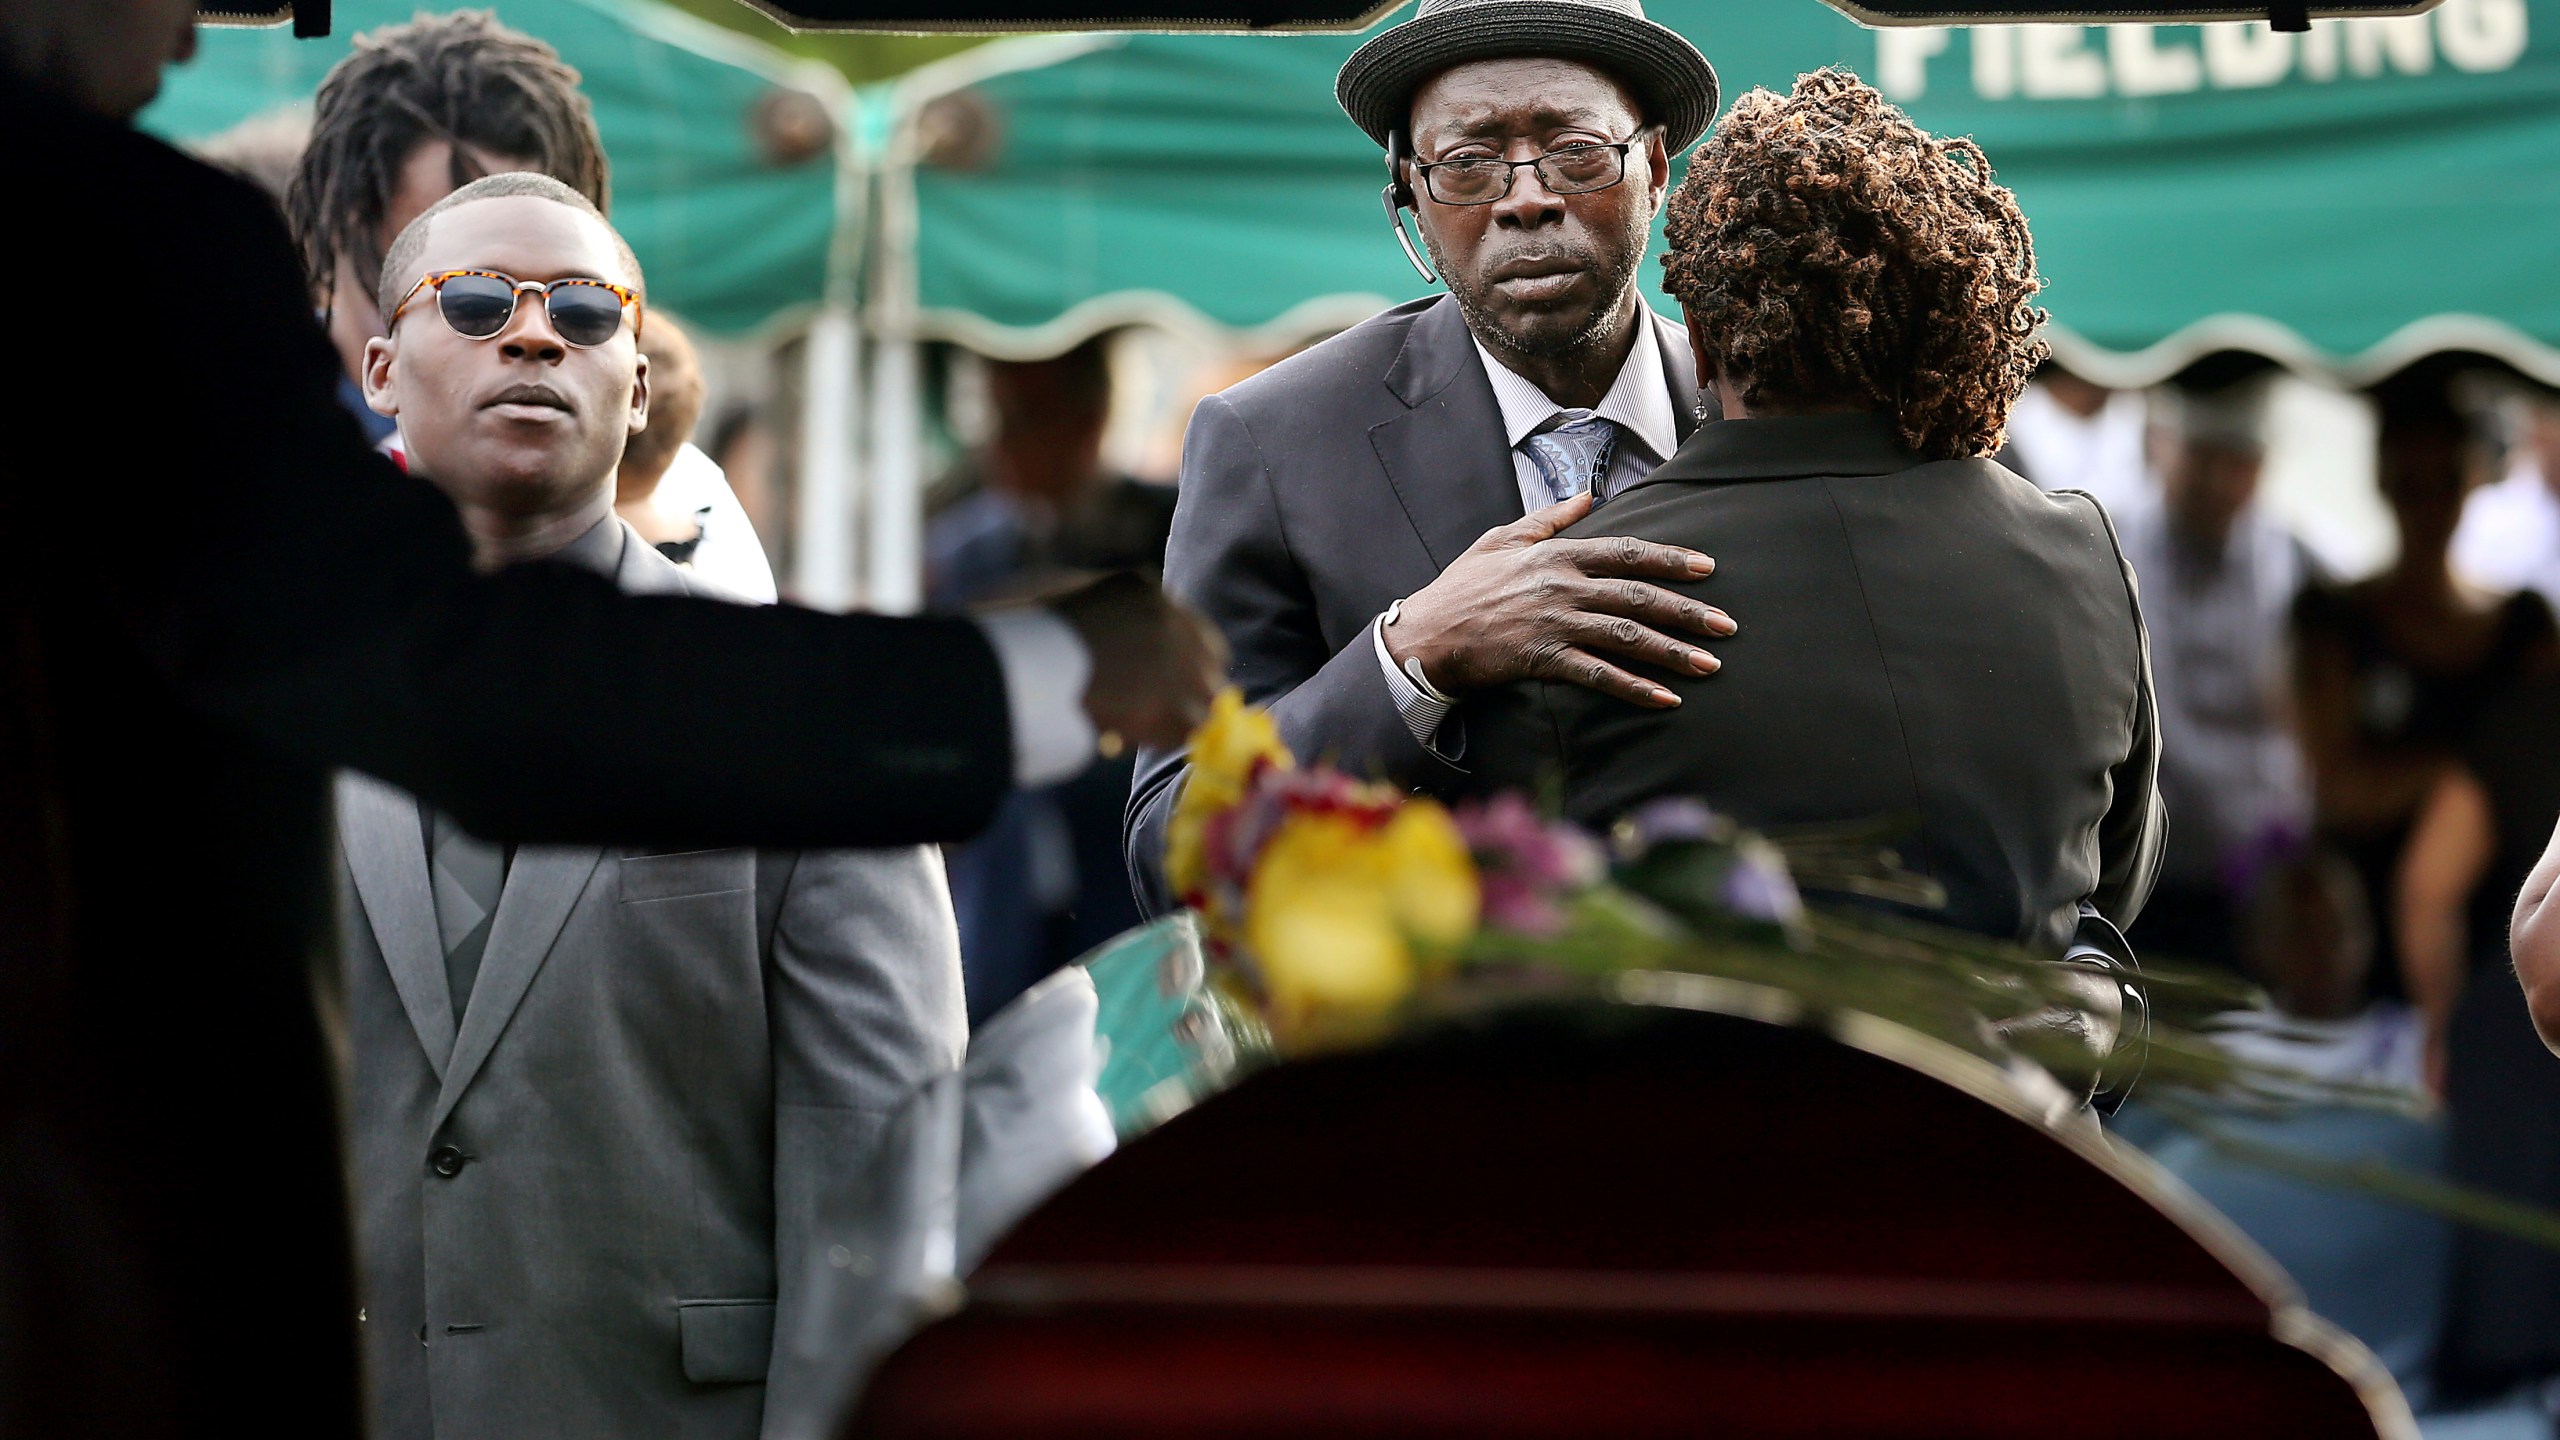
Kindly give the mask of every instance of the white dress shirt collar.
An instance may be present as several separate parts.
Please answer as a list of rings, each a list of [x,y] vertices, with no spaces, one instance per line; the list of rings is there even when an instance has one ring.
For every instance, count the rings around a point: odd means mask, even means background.
[[[1678,449],[1678,426],[1661,356],[1662,330],[1668,324],[1647,307],[1639,307],[1645,323],[1612,385],[1593,413],[1618,425],[1620,446],[1639,442],[1657,464]],[[1564,409],[1535,383],[1507,368],[1479,341],[1475,344],[1503,417],[1507,445],[1514,448]]]

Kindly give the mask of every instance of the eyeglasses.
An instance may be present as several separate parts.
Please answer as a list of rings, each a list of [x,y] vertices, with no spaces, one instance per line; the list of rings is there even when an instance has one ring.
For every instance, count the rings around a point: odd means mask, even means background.
[[[1628,148],[1645,140],[1656,127],[1647,126],[1619,142],[1571,144],[1524,161],[1484,157],[1414,163],[1432,200],[1449,205],[1478,205],[1496,202],[1511,193],[1519,167],[1535,166],[1542,184],[1557,195],[1585,193],[1611,188],[1623,181]]]
[[[624,309],[635,309],[634,335],[638,333],[637,307],[641,298],[633,290],[598,279],[574,278],[546,282],[522,281],[495,271],[453,270],[427,274],[414,285],[386,322],[386,329],[395,324],[423,290],[433,288],[441,316],[456,333],[471,339],[490,339],[502,333],[513,319],[520,295],[528,290],[542,296],[551,326],[563,341],[579,349],[604,345],[618,332]]]

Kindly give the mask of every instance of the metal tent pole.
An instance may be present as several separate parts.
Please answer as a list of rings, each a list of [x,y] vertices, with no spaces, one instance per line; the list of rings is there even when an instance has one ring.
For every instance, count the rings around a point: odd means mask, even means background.
[[[862,599],[856,534],[860,486],[859,442],[864,403],[858,306],[872,170],[857,99],[838,82],[819,92],[831,101],[839,119],[834,145],[836,172],[836,230],[829,250],[823,302],[811,321],[804,351],[799,473],[791,582],[794,598],[812,607],[835,611],[851,609]]]
[[[924,445],[918,327],[917,222],[913,180],[919,157],[915,107],[901,104],[891,115],[878,173],[876,245],[872,253],[867,318],[871,341],[869,482],[865,510],[865,598],[869,608],[886,613],[910,613],[923,604],[923,510],[926,458]]]

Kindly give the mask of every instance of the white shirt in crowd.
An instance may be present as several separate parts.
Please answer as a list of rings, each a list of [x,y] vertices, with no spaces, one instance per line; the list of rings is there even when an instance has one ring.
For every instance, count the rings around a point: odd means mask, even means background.
[[[2534,590],[2560,609],[2560,502],[2529,452],[2521,456],[2505,478],[2478,491],[2469,498],[2452,543],[2451,560],[2457,574],[2472,583],[2494,591]]]
[[[2154,493],[2145,451],[2147,416],[2144,395],[2133,391],[2116,391],[2093,417],[2081,417],[2060,404],[2043,384],[2030,384],[2013,408],[2008,427],[2009,439],[2032,481],[2046,491],[2073,490],[2091,494],[2111,516],[2122,515]]]
[[[2230,855],[2275,831],[2301,834],[2309,815],[2308,775],[2287,718],[2290,605],[2305,579],[2302,551],[2293,539],[2255,505],[2241,513],[2219,557],[2197,556],[2174,542],[2162,503],[2149,498],[2116,517],[2122,551],[2138,577],[2151,654],[2162,743],[2159,786],[2173,819],[2163,864],[2166,876],[2189,883],[2212,884]]]
[[[1646,307],[1652,330],[1639,336],[1612,385],[1592,413],[1616,425],[1616,435],[1599,493],[1603,499],[1657,469],[1678,447],[1678,421],[1661,357],[1665,344],[1685,355],[1688,340],[1680,328]],[[1501,414],[1524,515],[1555,503],[1547,482],[1522,443],[1566,411],[1534,382],[1507,368],[1479,342],[1476,347]],[[1398,668],[1385,645],[1383,615],[1370,627],[1374,646],[1397,710],[1419,742],[1436,751],[1435,736],[1457,700]]]
[[[701,538],[687,564],[699,577],[746,600],[772,604],[779,597],[775,577],[758,534],[720,466],[694,444],[686,442],[671,461],[650,500],[657,513],[675,526],[697,525]]]

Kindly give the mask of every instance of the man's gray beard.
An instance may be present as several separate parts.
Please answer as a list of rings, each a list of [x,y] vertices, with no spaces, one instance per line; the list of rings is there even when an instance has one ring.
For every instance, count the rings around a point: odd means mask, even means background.
[[[1608,300],[1594,308],[1581,327],[1561,339],[1535,339],[1525,342],[1501,329],[1480,305],[1476,296],[1451,279],[1453,273],[1429,230],[1417,224],[1435,271],[1443,278],[1471,333],[1499,356],[1506,353],[1529,360],[1567,359],[1591,350],[1606,348],[1622,315],[1644,251],[1639,244],[1613,273],[1602,271],[1599,276]]]

